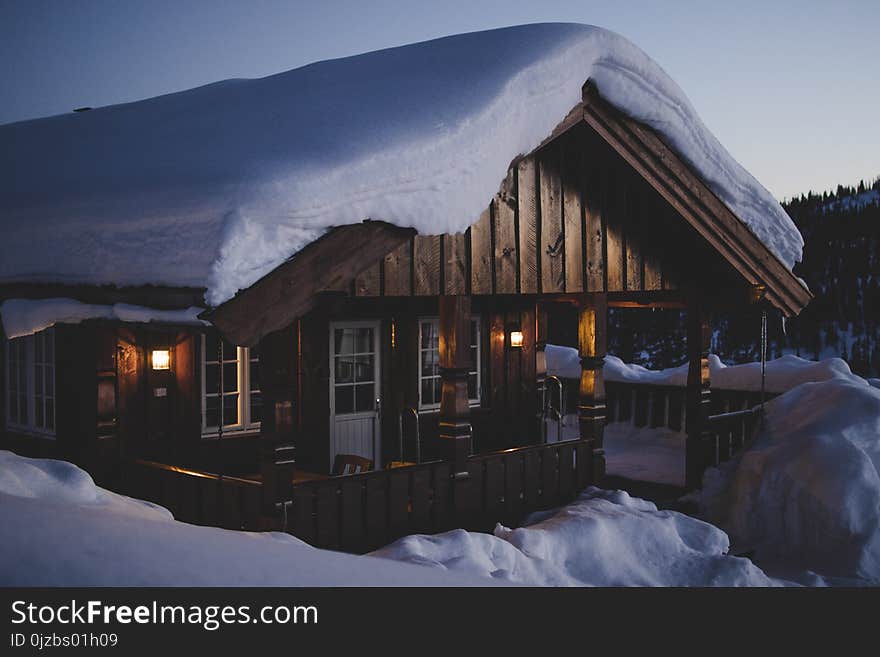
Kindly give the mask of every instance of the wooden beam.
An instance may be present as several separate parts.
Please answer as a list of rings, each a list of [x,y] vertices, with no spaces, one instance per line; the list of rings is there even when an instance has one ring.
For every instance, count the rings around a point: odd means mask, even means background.
[[[479,220],[469,228],[471,271],[471,295],[485,295],[493,293],[492,282],[492,243],[491,208],[487,207],[481,215]]]
[[[587,293],[580,296],[578,330],[579,352],[581,364],[578,411],[580,435],[581,439],[592,441],[593,482],[600,484],[604,476],[605,462],[603,443],[603,436],[606,419],[605,396],[603,369],[607,346],[607,295],[603,293]]]
[[[441,235],[417,235],[414,239],[414,295],[433,296],[440,294],[441,264]]]
[[[539,206],[536,166],[534,156],[522,159],[517,166],[517,217],[520,293],[526,294],[538,292],[538,282],[539,278],[537,252],[538,246]]]
[[[369,221],[364,223],[336,227],[304,248],[289,260],[225,303],[202,314],[201,318],[210,320],[233,345],[254,346],[264,336],[288,326],[298,317],[304,315],[314,307],[317,295],[324,290],[338,289],[415,235],[415,229],[401,228],[381,221]]]
[[[462,295],[442,295],[440,299],[439,328],[439,363],[442,387],[439,421],[439,438],[446,443],[444,450],[454,465],[454,474],[459,475],[467,472],[466,462],[471,451],[472,433],[468,395],[468,374],[472,367],[470,351],[470,334],[471,302],[470,297]]]

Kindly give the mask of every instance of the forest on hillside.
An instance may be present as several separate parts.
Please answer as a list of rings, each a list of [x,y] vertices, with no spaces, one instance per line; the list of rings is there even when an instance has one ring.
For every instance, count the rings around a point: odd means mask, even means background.
[[[783,202],[783,206],[805,237],[804,260],[795,267],[794,273],[806,281],[815,298],[800,315],[784,322],[776,310],[768,312],[768,359],[790,353],[811,359],[838,356],[848,361],[853,371],[863,376],[880,377],[880,181],[879,177],[871,183],[862,181],[856,186],[838,186],[837,190],[808,194]],[[684,359],[685,333],[683,314],[675,311],[611,310],[608,350],[629,362],[636,362],[652,369],[679,365]],[[720,315],[712,319],[714,328],[712,350],[728,363],[753,361],[759,358],[761,312],[757,307],[735,314]]]

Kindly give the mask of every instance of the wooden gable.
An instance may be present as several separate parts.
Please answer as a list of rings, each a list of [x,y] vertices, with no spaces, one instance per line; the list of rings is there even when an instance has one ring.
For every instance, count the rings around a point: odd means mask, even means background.
[[[767,299],[787,315],[798,313],[812,297],[808,290],[651,129],[631,119],[604,101],[588,82],[582,100],[535,151],[513,161],[497,194],[465,234],[423,235],[376,221],[336,228],[250,288],[206,315],[231,341],[248,346],[312,309],[315,295],[325,291],[344,292],[356,297],[401,297],[451,295],[537,295],[606,292],[619,301],[679,299],[695,289],[714,296],[744,299],[757,287],[764,287]]]

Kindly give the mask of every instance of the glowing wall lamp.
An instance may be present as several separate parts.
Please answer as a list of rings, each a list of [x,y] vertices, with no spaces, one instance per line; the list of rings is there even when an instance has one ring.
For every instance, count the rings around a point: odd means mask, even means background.
[[[521,349],[523,346],[523,334],[519,327],[508,327],[508,344],[510,348]]]
[[[152,350],[151,356],[152,370],[170,370],[170,351],[166,349],[163,350]]]

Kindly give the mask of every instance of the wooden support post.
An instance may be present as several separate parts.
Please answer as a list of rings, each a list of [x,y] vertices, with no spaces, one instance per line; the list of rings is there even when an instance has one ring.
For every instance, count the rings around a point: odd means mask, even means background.
[[[579,306],[578,334],[581,369],[578,410],[580,435],[581,439],[592,440],[593,483],[600,484],[605,472],[605,461],[603,443],[603,435],[606,418],[605,395],[603,371],[607,340],[607,293],[602,293],[581,294]]]
[[[269,334],[259,344],[259,362],[264,409],[261,425],[261,472],[263,483],[263,501],[266,512],[271,513],[275,508],[276,503],[291,499],[295,460],[295,446],[297,429],[296,412],[298,333],[295,326]]]
[[[457,476],[467,472],[467,459],[471,451],[472,432],[468,394],[468,373],[472,368],[470,350],[470,297],[461,295],[442,295],[440,299],[439,328],[439,365],[441,377],[442,391],[439,421],[439,438],[447,443],[445,451],[454,466],[453,473]]]
[[[703,437],[710,412],[710,378],[708,358],[711,336],[711,326],[710,317],[704,300],[693,296],[688,302],[687,321],[687,347],[689,362],[686,396],[687,400],[686,423],[687,440],[686,447],[686,488],[691,489],[699,487],[706,464],[704,456]]]

